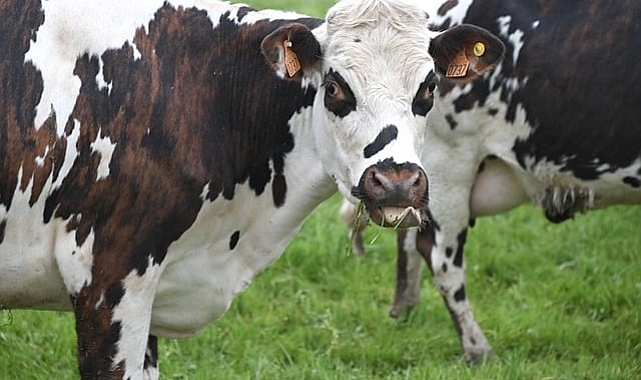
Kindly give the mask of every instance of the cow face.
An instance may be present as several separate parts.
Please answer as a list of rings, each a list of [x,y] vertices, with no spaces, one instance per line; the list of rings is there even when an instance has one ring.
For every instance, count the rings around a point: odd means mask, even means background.
[[[363,202],[372,219],[380,225],[415,226],[422,224],[427,216],[428,179],[420,161],[427,121],[426,117],[432,106],[440,75],[446,75],[464,83],[489,70],[502,56],[503,44],[486,31],[469,25],[460,26],[431,39],[427,26],[427,14],[415,5],[381,0],[367,2],[355,1],[341,1],[329,11],[325,23],[313,31],[300,24],[291,24],[280,28],[265,38],[262,45],[263,52],[278,74],[283,77],[309,83],[319,88],[313,107],[313,132],[316,148],[325,170],[335,181],[341,193],[353,202]]]

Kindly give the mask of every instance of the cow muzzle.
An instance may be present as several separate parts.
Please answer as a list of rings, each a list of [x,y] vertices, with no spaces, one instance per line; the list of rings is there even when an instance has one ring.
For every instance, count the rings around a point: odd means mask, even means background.
[[[410,163],[397,164],[388,159],[371,166],[365,170],[357,186],[352,188],[352,194],[364,204],[372,221],[379,225],[384,227],[405,228],[421,226],[426,221],[428,213],[428,182],[426,174],[418,165]]]

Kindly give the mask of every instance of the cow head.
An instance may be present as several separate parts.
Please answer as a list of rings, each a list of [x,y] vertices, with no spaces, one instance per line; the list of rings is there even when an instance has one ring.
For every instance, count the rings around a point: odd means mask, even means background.
[[[421,154],[427,122],[426,117],[432,106],[440,75],[464,83],[489,70],[503,55],[503,44],[484,29],[468,25],[459,26],[430,39],[426,12],[416,5],[397,0],[343,0],[329,10],[325,23],[312,31],[302,24],[292,23],[279,28],[263,40],[262,51],[279,76],[319,87],[313,106],[313,130],[315,145],[325,170],[336,182],[341,193],[354,202],[363,202],[372,219],[380,225],[407,227],[420,225],[428,215],[428,178],[421,164]]]

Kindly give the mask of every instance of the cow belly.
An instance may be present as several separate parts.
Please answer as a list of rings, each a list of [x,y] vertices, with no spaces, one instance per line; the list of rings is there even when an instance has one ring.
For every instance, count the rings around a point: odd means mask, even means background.
[[[502,213],[514,208],[528,201],[529,197],[522,185],[515,175],[513,169],[499,159],[488,159],[484,161],[483,169],[479,171],[475,179],[470,197],[470,211],[472,217],[492,215]]]

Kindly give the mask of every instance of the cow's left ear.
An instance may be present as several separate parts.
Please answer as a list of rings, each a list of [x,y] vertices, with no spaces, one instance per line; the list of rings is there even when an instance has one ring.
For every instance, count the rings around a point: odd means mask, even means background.
[[[299,23],[292,23],[281,27],[265,37],[261,44],[261,50],[267,61],[278,74],[288,78],[300,80],[302,77],[302,72],[313,68],[320,58],[321,54],[320,44],[307,26]]]
[[[436,69],[440,75],[453,80],[461,84],[466,83],[489,71],[503,58],[505,47],[502,41],[483,28],[467,24],[463,24],[447,30],[431,40],[429,48],[429,53],[434,60]]]

